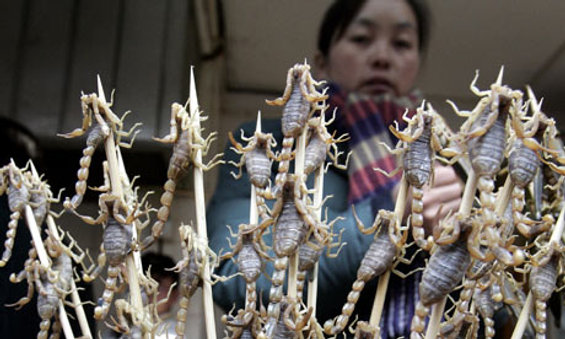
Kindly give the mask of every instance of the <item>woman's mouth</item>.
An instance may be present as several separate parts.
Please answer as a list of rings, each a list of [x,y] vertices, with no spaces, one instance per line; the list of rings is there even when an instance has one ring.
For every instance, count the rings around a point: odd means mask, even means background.
[[[373,95],[378,95],[386,93],[395,93],[393,84],[389,81],[385,79],[381,78],[372,78],[362,83],[360,90],[365,93]]]

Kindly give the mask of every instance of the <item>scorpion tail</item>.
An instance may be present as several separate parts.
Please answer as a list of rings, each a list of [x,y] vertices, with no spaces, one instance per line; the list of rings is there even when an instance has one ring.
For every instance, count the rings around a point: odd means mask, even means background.
[[[47,339],[49,329],[51,325],[51,323],[50,318],[44,318],[40,323],[40,331],[37,336],[37,339]]]
[[[286,179],[289,169],[291,159],[292,160],[293,156],[292,152],[292,148],[294,144],[294,137],[284,137],[282,144],[282,148],[281,153],[279,157],[279,161],[278,172],[275,179],[275,192],[279,192],[282,188]]]
[[[142,245],[142,249],[146,249],[150,246],[158,239],[162,232],[165,224],[168,220],[173,199],[176,188],[176,182],[172,179],[168,179],[164,185],[164,191],[160,198],[161,206],[158,211],[157,216],[157,220],[153,225],[151,231],[151,235],[147,236],[143,241]]]
[[[329,335],[334,335],[344,330],[348,323],[349,319],[353,312],[356,304],[361,293],[366,283],[362,280],[358,279],[352,284],[352,289],[349,293],[347,297],[347,301],[342,308],[342,312],[335,321],[330,319],[324,323],[324,332]]]
[[[114,294],[116,290],[117,279],[119,275],[120,271],[119,267],[115,266],[110,266],[108,269],[108,276],[105,282],[105,289],[101,297],[102,305],[96,307],[94,311],[94,318],[98,320],[105,318],[108,312],[113,299]]]
[[[425,306],[421,301],[418,301],[415,312],[414,316],[411,323],[411,332],[410,339],[419,339],[423,337],[423,333],[425,329],[425,324],[426,326],[425,320],[429,313],[429,307]]]
[[[186,321],[188,313],[187,311],[189,304],[189,298],[185,296],[183,296],[180,301],[179,304],[179,309],[177,313],[176,318],[177,322],[175,326],[175,331],[177,335],[177,339],[181,339],[185,337],[184,336],[186,328]]]
[[[6,234],[7,239],[5,240],[4,245],[5,249],[3,253],[2,258],[0,261],[0,267],[5,266],[12,254],[12,249],[14,245],[17,227],[20,216],[20,212],[15,212],[10,215],[10,221],[8,225],[8,230]]]
[[[425,238],[425,232],[423,226],[423,189],[413,186],[412,185],[412,190],[411,221],[410,219],[411,224],[413,237],[419,247],[427,251],[429,251],[433,245],[433,237]]]

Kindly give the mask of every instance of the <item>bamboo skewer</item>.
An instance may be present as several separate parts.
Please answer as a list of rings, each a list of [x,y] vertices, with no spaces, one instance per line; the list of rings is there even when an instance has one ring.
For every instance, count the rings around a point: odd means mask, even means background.
[[[196,218],[197,234],[204,243],[208,243],[205,205],[204,184],[202,167],[194,166],[194,193],[196,212]],[[209,339],[216,339],[216,332],[213,305],[212,290],[210,280],[210,269],[207,256],[203,256],[202,264],[203,266],[202,275],[203,287],[203,299],[207,337]],[[198,101],[194,77],[193,65],[190,70],[189,108],[191,121],[194,123],[194,133],[197,138],[200,137],[200,117]],[[202,161],[202,151],[199,149],[195,149],[195,161],[201,163]]]
[[[511,338],[514,339],[522,338],[524,332],[531,312],[533,307],[533,296],[531,290],[528,294]],[[561,211],[558,218],[554,229],[547,246],[552,246],[552,243],[557,243],[561,240],[565,226],[565,205]]]
[[[325,164],[321,164],[315,175],[314,184],[314,193],[313,200],[314,206],[320,206],[315,211],[315,217],[320,221],[322,213],[322,208],[321,204],[323,200],[323,192],[324,176]],[[312,275],[313,279],[308,282],[307,306],[312,308],[312,317],[316,318],[315,317],[316,313],[316,307],[318,287],[318,279],[319,261],[315,263],[312,271]],[[321,124],[325,123],[324,114],[325,116],[325,111],[321,111]]]
[[[297,142],[296,147],[296,155],[294,165],[295,165],[294,172],[297,178],[304,178],[304,160],[306,143],[307,139],[308,129],[304,128]],[[292,300],[296,300],[297,296],[297,282],[298,260],[298,251],[289,257],[288,292],[287,290],[288,297]],[[299,184],[296,181],[295,184]]]
[[[251,196],[249,224],[252,225],[257,225],[259,220],[257,204],[256,195],[256,189],[254,185],[251,185]],[[256,131],[257,133],[261,133],[261,112],[259,111],[257,116]],[[256,292],[255,295],[249,296],[249,288],[246,288],[246,300],[251,300],[251,299],[255,300],[256,296]],[[252,285],[257,285],[254,281]],[[253,291],[257,290],[254,286]]]
[[[380,276],[374,301],[370,317],[369,323],[377,329],[376,338],[380,337],[380,330],[379,325],[388,287],[388,283],[390,278],[391,270],[388,270]],[[401,222],[405,211],[408,188],[408,184],[404,174],[403,174],[400,181],[398,193],[395,204],[394,215]]]
[[[108,175],[110,179],[112,194],[123,200],[123,190],[119,165],[113,131],[110,128],[109,136],[106,138],[104,143],[106,155],[108,162]],[[143,304],[141,294],[141,290],[139,284],[138,271],[135,266],[134,256],[135,250],[126,257],[126,266],[128,277],[128,282],[131,301],[133,306],[136,310],[136,312],[143,312]],[[99,76],[97,76],[98,90],[98,97],[103,105],[107,105],[103,87]],[[144,337],[149,334],[144,333]]]
[[[468,174],[467,180],[461,203],[458,212],[461,216],[468,216],[471,212],[477,185],[478,178],[474,170],[470,170]],[[443,315],[447,297],[446,295],[443,299],[432,305],[432,311],[425,338],[428,339],[435,338],[436,334],[438,333],[442,315]]]
[[[51,261],[48,256],[41,238],[40,232],[31,208],[30,206],[26,204],[25,209],[25,215],[26,223],[31,234],[38,257],[39,257],[40,263],[46,269],[51,267]],[[67,339],[74,338],[74,334],[73,334],[63,302],[59,299],[58,305],[59,311],[59,315],[64,334]]]

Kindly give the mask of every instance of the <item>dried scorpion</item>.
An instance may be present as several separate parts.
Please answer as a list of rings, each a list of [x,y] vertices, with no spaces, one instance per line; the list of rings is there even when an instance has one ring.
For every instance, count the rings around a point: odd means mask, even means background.
[[[63,205],[67,209],[76,209],[81,203],[87,188],[87,181],[89,174],[89,169],[93,154],[100,143],[104,141],[110,134],[112,130],[117,136],[118,146],[130,149],[136,137],[140,130],[136,128],[142,123],[135,123],[128,132],[123,131],[123,121],[130,112],[123,113],[122,119],[115,115],[110,108],[113,104],[113,91],[112,94],[111,103],[107,103],[99,98],[95,92],[89,95],[81,94],[81,104],[83,115],[82,126],[69,133],[57,135],[66,138],[72,138],[81,136],[91,127],[93,114],[97,123],[89,132],[86,142],[86,147],[82,150],[83,155],[80,160],[80,168],[77,173],[78,180],[75,185],[75,195],[70,199],[67,197]],[[134,134],[129,143],[125,143],[120,141],[122,137],[128,137]]]
[[[537,338],[545,338],[547,314],[546,314],[547,302],[553,292],[556,288],[557,277],[562,268],[563,263],[562,256],[565,250],[565,247],[559,242],[551,241],[542,247],[531,259],[532,267],[529,278],[529,282],[530,290],[534,297],[535,303],[535,316],[536,322],[535,329]]]
[[[125,262],[126,257],[132,248],[132,224],[142,213],[149,214],[149,209],[139,214],[135,209],[126,215],[121,214],[121,211],[126,209],[119,197],[108,193],[102,193],[99,198],[99,205],[100,209],[99,216],[95,219],[89,216],[84,216],[79,214],[73,210],[73,212],[85,222],[92,225],[105,223],[102,243],[100,249],[100,253],[97,260],[98,264],[96,267],[91,267],[84,272],[83,276],[83,280],[89,282],[95,279],[100,273],[104,267],[107,260],[109,265],[107,272],[108,276],[105,282],[105,289],[99,301],[99,305],[95,309],[94,317],[97,319],[102,319],[106,317],[113,299],[114,294],[117,289],[118,278],[121,273],[121,267]],[[146,224],[150,221],[148,217],[142,224]]]
[[[223,315],[221,320],[232,332],[231,336],[228,337],[231,339],[250,339],[257,338],[260,332],[259,316],[256,310],[249,311],[240,309],[235,317],[231,315]]]
[[[7,191],[9,208],[11,212],[10,221],[8,224],[8,230],[6,233],[6,239],[4,243],[5,249],[0,260],[0,267],[4,267],[11,257],[18,224],[18,220],[22,217],[24,210],[30,199],[31,195],[30,189],[31,185],[30,181],[31,179],[30,173],[17,168],[15,164],[13,162],[1,168],[0,173],[3,185],[0,188],[0,195]]]
[[[470,86],[471,91],[482,98],[472,112],[460,112],[453,102],[449,101],[457,114],[469,119],[462,125],[459,137],[462,145],[466,143],[469,153],[469,157],[473,168],[478,178],[477,186],[480,193],[482,224],[477,224],[479,229],[474,229],[468,240],[468,247],[471,254],[482,261],[488,261],[494,259],[494,254],[482,251],[481,242],[484,238],[483,230],[488,230],[493,228],[496,222],[495,214],[494,178],[500,169],[504,157],[505,143],[507,139],[505,125],[510,112],[520,109],[522,100],[522,92],[508,87],[502,84],[503,69],[502,67],[496,82],[492,84],[490,90],[480,91],[475,85],[478,78],[478,70]],[[510,260],[506,257],[496,257],[507,265],[518,265],[523,262],[524,256],[522,250],[516,250]],[[495,243],[489,243],[489,250],[494,246],[500,246],[499,241]]]
[[[200,132],[196,127],[196,123],[183,106],[177,103],[173,103],[171,110],[170,133],[163,138],[154,138],[154,140],[164,143],[174,143],[173,150],[169,163],[167,174],[168,179],[164,185],[164,191],[160,200],[161,206],[157,214],[157,221],[153,224],[150,235],[145,238],[142,243],[142,250],[152,245],[154,241],[158,239],[169,216],[172,203],[177,182],[186,174],[191,164],[204,170],[208,170],[219,164],[223,163],[223,160],[216,160],[224,155],[222,154],[216,154],[211,161],[207,164],[200,163],[195,160],[196,150],[201,150],[204,157],[208,152],[212,141],[215,140],[216,132],[210,133],[206,140],[200,136]],[[204,121],[208,118],[200,116],[200,121]]]
[[[284,298],[280,303],[280,312],[278,313],[276,322],[270,322],[268,321],[264,329],[257,337],[259,339],[293,339],[302,337],[301,331],[308,323],[312,312],[312,308],[309,308],[303,312],[298,312],[296,305],[296,302]]]
[[[320,93],[314,87],[323,83],[317,82],[312,78],[309,65],[305,63],[303,64],[296,64],[288,70],[286,86],[283,96],[274,100],[266,100],[267,104],[278,106],[284,106],[281,120],[281,124],[283,136],[282,150],[279,159],[278,173],[275,180],[275,192],[281,190],[288,172],[290,161],[293,157],[292,148],[295,140],[302,131],[312,110],[321,109],[319,102],[323,101],[327,99],[327,95]]]
[[[236,163],[232,161],[229,163],[239,168],[238,174],[231,173],[235,179],[241,178],[242,174],[241,168],[245,165],[249,178],[253,186],[259,189],[265,188],[269,181],[271,174],[271,168],[272,162],[277,156],[272,152],[272,148],[276,146],[276,142],[271,133],[265,133],[256,131],[252,137],[248,138],[244,136],[242,129],[241,139],[247,142],[247,145],[244,147],[234,139],[233,135],[230,131],[228,135],[233,146],[231,149],[235,152],[242,155],[240,162]]]
[[[308,175],[313,172],[323,164],[326,158],[326,153],[330,158],[334,166],[339,169],[346,170],[351,153],[348,154],[344,164],[339,164],[339,156],[344,152],[339,152],[336,144],[342,142],[349,140],[349,138],[347,134],[342,135],[336,139],[329,133],[326,127],[335,120],[335,110],[334,115],[328,122],[324,122],[324,113],[317,117],[313,117],[308,120],[308,126],[311,131],[310,137],[305,149],[304,164],[304,173]]]
[[[217,262],[216,255],[200,237],[193,231],[191,226],[185,225],[181,225],[179,228],[181,243],[182,258],[172,270],[179,273],[180,284],[179,286],[182,298],[179,303],[180,307],[176,316],[177,322],[175,328],[177,334],[177,338],[184,338],[186,320],[188,313],[187,311],[190,299],[192,296],[202,284],[203,263],[207,262],[208,264]],[[205,257],[209,257],[211,260],[205,261]]]
[[[315,265],[319,260],[324,251],[324,247],[326,247],[326,256],[329,258],[336,258],[338,255],[342,247],[346,244],[341,241],[342,234],[345,229],[342,229],[338,235],[338,240],[334,243],[328,243],[331,240],[329,236],[326,243],[319,243],[314,235],[310,235],[309,240],[299,246],[298,253],[297,291],[297,298],[302,300],[305,282],[307,274],[310,274],[310,281],[314,278],[312,274]],[[343,219],[342,217],[338,217],[328,224],[330,231],[330,235],[333,237],[332,229],[333,231],[333,225],[339,220]],[[338,247],[336,253],[331,253],[331,249]]]
[[[512,123],[514,134],[514,140],[508,157],[509,167],[509,174],[514,184],[514,188],[512,194],[512,203],[513,217],[515,226],[521,234],[528,238],[534,235],[545,231],[554,224],[554,218],[549,214],[544,215],[542,223],[534,221],[522,214],[525,203],[524,193],[525,189],[535,177],[536,173],[540,167],[541,161],[544,161],[541,151],[557,155],[557,150],[548,149],[537,141],[555,124],[553,120],[548,118],[542,113],[531,89],[528,87],[531,107],[534,112],[530,120],[528,125],[521,123],[522,118],[517,114],[513,114],[512,119]]]
[[[466,270],[470,263],[471,259],[466,244],[470,228],[475,226],[471,226],[468,219],[464,219],[455,221],[460,223],[459,227],[462,233],[460,237],[454,243],[442,246],[438,246],[437,250],[432,254],[428,263],[424,270],[421,281],[419,285],[419,293],[420,299],[417,304],[414,316],[411,325],[411,339],[421,338],[425,327],[425,319],[429,313],[429,309],[431,305],[438,302],[454,289],[461,281]]]
[[[357,272],[357,278],[353,283],[352,288],[347,297],[347,301],[342,308],[342,313],[334,320],[327,320],[324,324],[324,332],[329,335],[335,335],[345,329],[354,309],[360,295],[367,282],[382,274],[393,266],[394,257],[399,257],[396,243],[390,238],[390,228],[394,227],[396,219],[393,212],[382,210],[379,211],[371,227],[366,229],[356,214],[354,209],[354,215],[359,230],[364,234],[370,234],[376,231],[374,238],[363,258]],[[400,239],[400,241],[405,241],[405,239]]]
[[[422,106],[418,108],[415,115],[409,120],[406,116],[406,112],[403,118],[408,124],[404,131],[399,131],[397,121],[395,126],[389,126],[390,130],[399,140],[395,150],[392,150],[385,145],[391,153],[403,156],[403,165],[390,173],[383,172],[388,176],[393,176],[398,170],[403,169],[407,181],[411,188],[412,201],[411,208],[411,224],[413,237],[419,247],[427,251],[431,249],[434,243],[431,235],[426,238],[423,226],[423,185],[433,182],[433,166],[436,152],[440,152],[452,134],[440,115],[428,103],[426,111],[424,107],[424,102]]]
[[[245,309],[247,313],[257,309],[257,299],[255,282],[259,277],[264,266],[263,260],[271,260],[267,253],[263,251],[259,243],[255,242],[255,232],[258,228],[258,225],[254,225],[240,224],[238,234],[233,234],[230,228],[230,233],[232,237],[237,237],[237,244],[229,246],[234,250],[221,256],[220,260],[231,259],[238,253],[237,265],[246,283],[246,294]]]
[[[59,322],[57,310],[60,301],[64,301],[65,297],[71,292],[70,285],[73,275],[72,265],[70,257],[63,253],[56,256],[51,267],[45,267],[38,262],[35,248],[32,246],[25,264],[24,270],[17,274],[12,273],[9,280],[13,283],[18,283],[26,279],[28,284],[28,293],[15,303],[6,306],[11,307],[16,305],[18,310],[30,301],[36,288],[38,294],[37,305],[38,313],[42,320],[40,324],[40,331],[37,338],[46,339],[51,326],[51,319],[55,316],[55,321],[52,329],[53,335],[59,335],[61,328]],[[60,249],[54,243],[46,241],[46,245],[48,245],[48,253],[52,255]]]

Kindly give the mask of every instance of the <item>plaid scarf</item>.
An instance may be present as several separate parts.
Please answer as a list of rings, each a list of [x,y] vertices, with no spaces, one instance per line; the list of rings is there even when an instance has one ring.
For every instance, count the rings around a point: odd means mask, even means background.
[[[415,90],[405,97],[396,98],[389,94],[374,96],[352,93],[347,94],[342,91],[334,84],[329,84],[329,92],[330,96],[329,102],[330,108],[326,112],[330,117],[336,109],[336,120],[334,125],[339,135],[345,133],[349,134],[348,148],[352,153],[348,168],[349,182],[348,203],[354,204],[366,199],[371,198],[391,190],[400,179],[400,173],[390,178],[374,170],[374,168],[380,168],[385,171],[390,172],[397,167],[395,156],[388,152],[381,142],[393,148],[398,140],[387,127],[397,120],[400,130],[406,128],[406,122],[401,118],[407,109],[409,118],[413,115],[417,106],[422,101],[421,91]]]
[[[336,120],[333,125],[338,135],[348,133],[350,138],[346,146],[352,154],[348,168],[349,186],[348,203],[353,204],[370,198],[375,215],[381,207],[382,199],[374,199],[380,195],[389,193],[401,177],[401,173],[389,178],[373,169],[378,167],[390,173],[397,167],[396,156],[390,153],[381,143],[385,143],[392,148],[397,144],[398,140],[387,127],[397,121],[401,131],[408,124],[401,118],[408,108],[407,116],[411,118],[422,99],[421,94],[417,89],[405,97],[397,98],[388,94],[373,96],[342,92],[336,85],[330,84],[328,92],[330,96],[329,102],[330,108],[326,111],[329,119],[336,109]],[[392,274],[380,323],[382,338],[396,338],[400,336],[410,337],[410,325],[414,312],[416,303],[419,298],[418,287],[421,277],[421,271],[405,279]],[[423,259],[419,258],[406,268],[409,271],[422,265]]]

